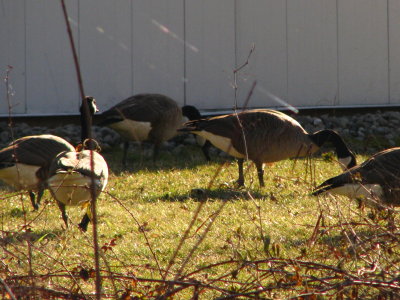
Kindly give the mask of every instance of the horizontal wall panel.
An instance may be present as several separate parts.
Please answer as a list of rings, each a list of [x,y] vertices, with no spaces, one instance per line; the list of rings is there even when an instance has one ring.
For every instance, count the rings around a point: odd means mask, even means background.
[[[6,115],[10,114],[22,114],[26,113],[25,68],[25,0],[1,0],[0,3],[0,87],[0,114]],[[7,89],[4,80],[7,73],[8,66],[12,67],[9,73],[9,87],[10,103],[7,102]],[[9,104],[11,105],[11,112],[9,109]]]
[[[184,17],[183,2],[179,0],[161,1],[155,0],[138,0],[133,2],[132,15],[132,21],[133,61],[133,87],[135,93],[162,93],[172,98],[182,105],[184,105]]]
[[[236,12],[236,40],[237,50],[236,63],[237,67],[245,63],[253,44],[255,46],[254,51],[249,58],[248,65],[238,72],[237,76],[238,94],[238,105],[243,106],[253,82],[257,81],[256,87],[250,100],[247,107],[283,106],[287,99],[287,54],[286,21],[286,5],[285,1],[277,0],[266,1],[262,0],[255,0],[250,2],[244,1],[237,1]]]
[[[27,114],[70,113],[76,113],[78,108],[78,93],[76,75],[73,63],[72,54],[61,6],[59,1],[36,0],[34,1],[26,1],[26,84]],[[70,18],[76,25],[77,15],[77,0],[67,1],[67,7]],[[76,38],[77,33],[77,29],[74,25],[73,32]]]
[[[301,104],[301,106],[317,106],[334,105],[337,98],[338,85],[337,78],[337,10],[336,1],[328,0],[297,0],[297,1],[287,1],[288,61],[288,101],[294,105]]]
[[[400,3],[395,0],[301,0],[291,1],[269,0],[234,1],[190,0],[122,0],[118,1],[100,0],[70,0],[66,2],[80,62],[86,94],[94,96],[101,110],[105,110],[123,99],[137,93],[161,93],[170,96],[181,104],[191,104],[205,110],[231,110],[235,104],[242,106],[254,81],[258,82],[247,107],[335,107],[400,105],[400,30]],[[60,2],[51,0],[0,0],[0,75],[3,82],[7,65],[14,66],[9,76],[12,87],[12,112],[21,116],[78,114],[80,99],[72,55]],[[0,114],[7,117],[6,89],[4,82],[0,86]],[[256,46],[247,64],[234,78],[234,70],[245,63],[252,45]]]
[[[230,109],[234,106],[233,71],[235,68],[235,19],[234,2],[229,0],[205,0],[201,1],[195,0],[187,0],[185,3],[185,29],[186,43],[185,48],[186,86],[186,100],[187,104],[195,105],[202,109]]]
[[[387,0],[338,0],[338,53],[339,75],[339,105],[357,105],[386,104],[389,102],[388,95],[388,88],[389,84],[388,73],[388,37]]]
[[[86,0],[79,2],[79,41],[80,59],[83,79],[86,94],[91,95],[96,98],[98,106],[101,111],[105,110],[114,104],[124,99],[132,94],[132,57],[131,34],[131,1],[127,0],[112,1],[104,0]]]
[[[396,0],[389,0],[389,5],[388,9],[389,15],[389,60],[390,64],[389,69],[389,78],[390,88],[389,92],[390,96],[390,104],[400,105],[400,29],[400,1]]]

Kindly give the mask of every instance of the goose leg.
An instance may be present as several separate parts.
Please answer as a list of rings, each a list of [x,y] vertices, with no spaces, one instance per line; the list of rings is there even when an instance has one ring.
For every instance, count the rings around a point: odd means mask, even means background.
[[[35,211],[38,210],[39,206],[38,207],[38,203],[35,202],[35,195],[33,191],[29,191],[29,194],[32,205]]]
[[[127,141],[125,141],[124,144],[123,152],[123,156],[122,163],[124,168],[126,168],[127,164],[127,154],[129,146],[129,142]]]
[[[90,219],[87,213],[83,216],[83,217],[81,221],[78,225],[79,228],[84,232],[88,231],[87,230],[88,225],[90,221]]]
[[[159,147],[160,145],[156,143],[154,144],[153,153],[153,162],[155,162],[158,156],[159,152]]]
[[[238,165],[239,177],[237,181],[238,186],[244,186],[244,178],[243,169],[244,159],[238,159]]]
[[[211,143],[207,140],[203,146],[202,147],[202,151],[207,161],[210,161],[211,159],[209,153],[209,149],[211,145]]]
[[[260,186],[263,187],[264,187],[264,183],[263,174],[264,174],[263,167],[263,163],[256,162],[255,164],[256,166],[259,182]]]
[[[68,228],[68,216],[66,212],[65,205],[62,203],[57,201],[57,203],[62,215],[62,218],[67,228]]]
[[[37,208],[38,210],[41,200],[41,199],[43,196],[45,188],[42,186],[40,186],[38,190],[37,198],[36,203]]]

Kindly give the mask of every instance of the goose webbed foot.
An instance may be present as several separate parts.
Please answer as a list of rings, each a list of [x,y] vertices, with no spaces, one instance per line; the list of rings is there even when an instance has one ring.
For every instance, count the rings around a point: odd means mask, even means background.
[[[265,186],[263,177],[264,173],[263,168],[263,164],[261,163],[255,163],[257,171],[260,187],[264,187]]]
[[[65,205],[63,203],[59,202],[57,202],[59,208],[61,212],[62,218],[66,226],[66,228],[70,227],[68,226],[69,220],[68,216],[66,212]]]
[[[240,187],[244,187],[244,179],[242,178],[238,178],[236,181],[237,186]]]
[[[127,154],[129,147],[129,142],[127,141],[125,141],[124,144],[123,152],[122,165],[125,170],[127,167]]]
[[[238,169],[239,177],[237,181],[236,182],[239,187],[243,187],[244,185],[244,176],[243,169],[244,159],[238,159]]]
[[[38,204],[35,200],[35,195],[33,191],[29,191],[29,195],[31,202],[31,203],[35,212],[36,211],[39,209],[39,202]]]
[[[90,221],[90,219],[88,215],[89,214],[85,214],[82,219],[81,221],[78,225],[79,228],[84,232],[88,231],[87,230],[88,225]]]
[[[205,157],[208,162],[211,161],[211,158],[209,154],[209,150],[211,146],[211,143],[208,141],[206,141],[204,145],[202,147],[202,149],[201,147],[203,153]]]

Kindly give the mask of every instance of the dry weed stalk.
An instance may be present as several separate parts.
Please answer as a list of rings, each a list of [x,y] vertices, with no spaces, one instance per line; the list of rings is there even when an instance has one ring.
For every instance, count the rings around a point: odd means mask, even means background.
[[[187,266],[200,244],[210,231],[213,224],[227,202],[223,201],[207,223],[203,223],[195,230],[202,233],[175,272],[171,271],[179,252],[193,230],[205,200],[199,203],[167,266],[163,269],[144,230],[140,230],[155,261],[156,267],[147,264],[134,266],[126,264],[120,272],[114,271],[107,265],[106,255],[101,255],[98,245],[94,242],[95,254],[102,257],[108,268],[101,269],[99,261],[95,262],[95,267],[79,265],[66,265],[56,257],[49,254],[42,248],[31,243],[33,233],[29,231],[29,224],[25,218],[21,229],[15,232],[0,231],[1,235],[0,246],[3,254],[0,258],[0,293],[4,298],[17,299],[21,297],[69,299],[89,299],[93,297],[115,299],[163,299],[191,295],[192,299],[199,299],[204,295],[211,294],[219,299],[257,299],[277,297],[284,297],[290,299],[315,299],[319,296],[355,299],[359,297],[395,298],[400,292],[400,274],[399,259],[400,232],[388,229],[385,225],[385,219],[378,215],[373,220],[360,215],[361,221],[355,222],[344,217],[339,204],[331,206],[320,202],[319,216],[307,244],[301,256],[289,259],[279,252],[279,245],[271,245],[263,227],[261,211],[248,190],[249,196],[257,207],[257,219],[253,221],[257,226],[264,244],[265,259],[259,260],[234,259],[223,261],[185,272]],[[8,263],[10,259],[23,262],[28,261],[30,272],[26,275],[19,275],[16,271],[9,268]],[[146,278],[129,274],[131,268],[159,273],[159,278]],[[45,266],[37,264],[32,258],[32,251],[40,253],[53,263]],[[101,291],[100,278],[106,283],[110,282],[114,287],[113,293]],[[96,293],[87,293],[81,285],[95,281]],[[114,196],[115,201],[121,205],[131,216],[140,229],[140,224],[132,213]],[[222,163],[207,187],[211,189],[216,178],[224,166]],[[13,239],[21,239],[27,242],[21,245],[7,242]],[[307,170],[313,182],[315,171],[310,166]],[[246,107],[255,87],[254,83],[245,102]],[[247,65],[254,48],[252,48],[246,62],[238,71]],[[327,225],[329,218],[337,221]],[[219,270],[222,266],[225,271],[221,274]],[[40,275],[34,268],[41,269]]]

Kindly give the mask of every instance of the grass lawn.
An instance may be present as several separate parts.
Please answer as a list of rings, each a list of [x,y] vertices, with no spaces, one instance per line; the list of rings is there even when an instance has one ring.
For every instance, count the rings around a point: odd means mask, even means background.
[[[249,298],[260,299],[302,297],[311,299],[389,297],[400,293],[399,229],[388,229],[387,212],[373,212],[367,208],[359,208],[357,202],[343,197],[313,197],[309,195],[313,187],[324,180],[341,172],[339,166],[327,156],[320,158],[281,161],[265,168],[265,187],[260,189],[254,165],[247,163],[246,188],[236,188],[237,164],[233,160],[214,157],[212,162],[206,164],[199,148],[189,147],[177,157],[163,151],[155,165],[150,158],[131,153],[128,171],[121,168],[121,149],[116,149],[103,154],[109,164],[111,174],[107,188],[98,201],[98,227],[103,294],[103,298],[134,299],[216,299]],[[62,298],[72,294],[79,298],[93,298],[95,289],[93,239],[90,225],[88,233],[83,233],[76,227],[85,211],[79,207],[69,207],[68,212],[73,224],[66,229],[56,205],[47,191],[38,212],[33,211],[27,194],[13,194],[3,189],[1,202],[0,273],[0,291],[6,296],[6,285],[17,294],[36,295],[36,299],[49,297]],[[363,161],[367,156],[358,155],[358,162]]]

